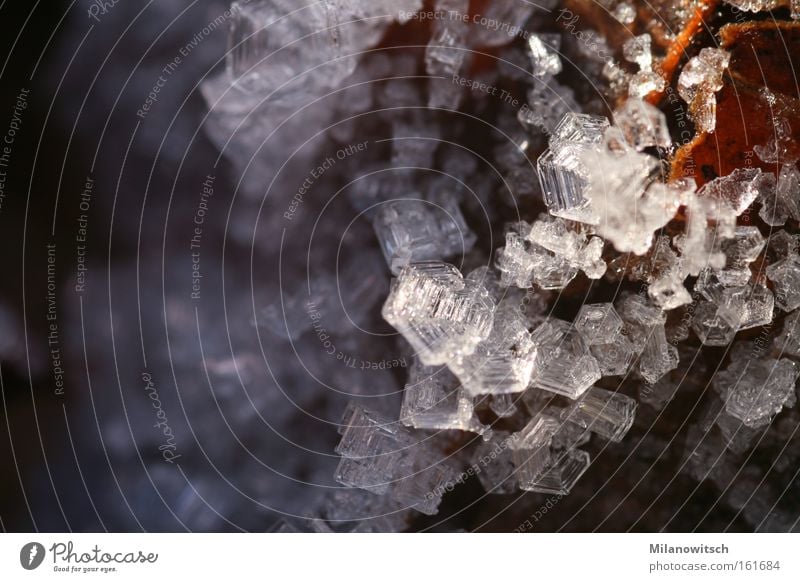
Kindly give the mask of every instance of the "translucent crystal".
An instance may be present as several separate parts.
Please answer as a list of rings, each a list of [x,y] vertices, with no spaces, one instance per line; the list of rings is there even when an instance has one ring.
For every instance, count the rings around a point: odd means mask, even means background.
[[[589,467],[591,462],[589,453],[578,449],[571,449],[557,453],[553,453],[553,459],[551,465],[533,482],[522,488],[526,490],[540,493],[560,495],[568,495],[576,483]]]
[[[726,257],[726,265],[724,269],[717,270],[716,274],[722,286],[731,287],[744,285],[750,280],[751,274],[749,265],[758,258],[766,243],[758,228],[751,226],[741,226],[736,228],[732,238],[721,241],[719,247]]]
[[[659,307],[665,310],[670,310],[691,303],[692,299],[684,284],[685,276],[681,262],[671,247],[669,237],[662,236],[657,238],[650,254],[650,263],[647,278],[649,284],[648,294]]]
[[[416,454],[411,452],[405,470],[396,479],[392,486],[391,494],[395,500],[405,506],[410,507],[426,515],[434,515],[438,512],[438,508],[444,493],[452,488],[452,484],[458,473],[442,459],[433,459],[425,455]]]
[[[631,38],[624,42],[623,47],[623,55],[626,60],[630,62],[635,63],[639,66],[641,70],[648,70],[652,67],[651,36],[646,33],[641,35]]]
[[[430,75],[439,75],[450,77],[458,73],[468,53],[466,46],[466,38],[468,27],[462,16],[468,13],[469,4],[468,0],[438,0],[435,7],[446,16],[435,20],[434,29],[431,39],[426,48],[425,54],[426,72]]]
[[[554,214],[584,210],[588,204],[585,194],[587,183],[585,168],[580,158],[580,152],[600,143],[605,129],[609,124],[605,117],[574,113],[566,113],[550,137],[549,147],[539,158],[537,162],[538,175],[545,202],[550,212]]]
[[[678,350],[667,342],[664,324],[666,320],[664,313],[658,308],[648,304],[642,297],[631,295],[623,299],[618,307],[618,311],[626,325],[629,339],[639,355],[638,370],[642,377],[650,383],[655,383],[665,374],[676,367],[678,363]]]
[[[527,94],[528,105],[520,108],[517,118],[524,127],[530,129],[538,129],[552,134],[565,115],[580,109],[572,89],[552,78],[536,80]]]
[[[560,289],[565,287],[578,273],[581,268],[589,278],[599,278],[606,272],[606,265],[602,258],[603,243],[601,239],[594,237],[588,241],[584,233],[571,230],[562,219],[542,214],[532,226],[522,222],[515,225],[506,234],[506,248],[498,250],[496,262],[496,266],[502,274],[503,285],[515,285],[521,288],[528,288],[533,283],[544,289]]]
[[[715,377],[713,384],[724,400],[727,413],[740,420],[748,427],[757,428],[764,426],[785,406],[794,406],[796,401],[795,386],[797,375],[796,364],[786,359],[777,360],[771,359],[758,360],[746,358],[741,358],[732,361],[726,370]]]
[[[605,344],[614,339],[622,329],[623,323],[612,303],[600,303],[598,304],[584,304],[575,320],[575,327],[589,345]]]
[[[492,331],[486,339],[478,344],[472,353],[452,359],[449,363],[450,368],[459,379],[467,393],[473,396],[484,394],[505,394],[523,391],[528,387],[533,370],[536,353],[536,347],[528,330],[528,323],[517,303],[512,299],[500,303],[495,312]]]
[[[372,225],[381,244],[381,248],[393,274],[398,274],[402,268],[410,263],[443,258],[466,253],[474,245],[476,238],[466,225],[458,205],[452,201],[443,207],[419,200],[396,200],[380,205]]]
[[[614,442],[620,442],[631,427],[635,416],[636,404],[635,400],[622,394],[598,388],[591,388],[570,406],[562,412],[562,420],[576,424]]]
[[[562,69],[562,64],[558,52],[560,45],[560,36],[553,34],[531,34],[528,38],[528,53],[531,59],[533,74],[537,77],[544,77],[557,75]]]
[[[652,146],[657,146],[661,148],[667,148],[672,145],[665,114],[652,105],[640,99],[628,98],[623,105],[614,112],[614,124],[621,129],[629,145],[639,151]]]
[[[715,93],[722,88],[722,80],[724,71],[728,66],[730,59],[730,54],[724,50],[712,48],[703,48],[697,56],[691,58],[683,68],[678,80],[678,93],[689,105],[689,112],[699,131],[709,133],[714,131],[716,124],[716,100]]]
[[[772,319],[774,307],[774,297],[772,293],[766,286],[759,284],[751,284],[741,287],[733,287],[727,288],[723,291],[722,298],[717,304],[719,308],[718,313],[727,323],[738,330],[742,330],[769,324]]]
[[[538,345],[538,349],[531,386],[575,399],[592,386],[601,376],[599,365],[590,352],[589,347],[575,328],[570,323],[550,318],[533,331],[533,340]]]
[[[487,290],[480,284],[464,280],[459,271],[451,265],[437,262],[425,262],[412,264],[404,268],[397,279],[393,281],[391,292],[383,307],[382,316],[401,333],[417,352],[419,358],[426,365],[445,364],[459,356],[472,353],[477,345],[488,336],[492,328],[494,304]]]
[[[634,347],[624,334],[620,333],[615,336],[613,340],[607,343],[597,344],[590,346],[591,353],[597,361],[603,376],[611,376],[624,375],[628,372],[636,354]]]
[[[781,332],[775,340],[775,344],[781,355],[796,357],[800,357],[800,311],[796,311],[785,318]]]
[[[717,315],[718,308],[715,304],[708,301],[700,301],[695,305],[691,326],[693,330],[704,345],[715,346],[726,346],[730,344],[736,333],[736,329],[723,319]]]
[[[482,442],[475,448],[472,458],[472,466],[476,468],[478,479],[487,493],[496,494],[509,494],[517,491],[517,477],[510,447],[510,433],[497,431],[490,441]]]
[[[415,359],[410,369],[408,381],[403,392],[403,402],[400,413],[400,420],[404,425],[420,429],[456,429],[483,434],[486,429],[475,416],[472,399],[462,390],[459,382],[446,367],[425,366]]]
[[[760,192],[759,200],[762,205],[758,215],[770,226],[777,226],[785,224],[786,220],[791,217],[795,220],[800,220],[800,173],[795,165],[782,165],[777,181],[769,182],[765,180]]]
[[[550,416],[539,415],[532,419],[522,430],[512,435],[509,446],[512,453],[512,459],[516,469],[516,475],[520,488],[526,490],[534,487],[540,477],[550,466],[552,461],[550,446],[551,441],[559,426],[559,422]]]
[[[767,267],[766,272],[768,278],[773,284],[775,303],[778,307],[784,311],[792,311],[800,307],[800,258],[796,255],[792,255],[778,262],[772,264]]]
[[[515,415],[518,409],[515,401],[515,397],[507,393],[505,394],[497,394],[492,396],[490,400],[489,407],[498,417],[503,418]]]
[[[757,199],[762,189],[770,189],[770,183],[774,183],[774,177],[770,174],[766,174],[757,168],[738,168],[729,174],[706,183],[698,192],[699,197],[711,198],[728,205],[739,217]]]
[[[342,438],[335,450],[342,458],[334,476],[337,482],[347,486],[365,489],[381,495],[387,492],[396,467],[401,461],[404,447],[411,443],[410,436],[405,428],[374,412],[359,406],[351,404],[346,411],[342,423]]]

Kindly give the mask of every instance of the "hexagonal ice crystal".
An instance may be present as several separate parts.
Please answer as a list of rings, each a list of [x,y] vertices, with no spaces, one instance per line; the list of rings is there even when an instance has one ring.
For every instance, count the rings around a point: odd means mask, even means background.
[[[543,473],[547,470],[551,463],[550,443],[559,426],[559,422],[555,418],[545,415],[538,415],[532,419],[522,430],[512,435],[509,447],[512,452],[512,460],[517,470],[516,474],[520,488],[527,489],[534,486]]]
[[[633,423],[637,404],[635,400],[622,394],[594,387],[589,390],[569,407],[562,412],[562,420],[576,424],[614,442],[620,442],[631,427]]]
[[[397,279],[393,281],[391,291],[382,309],[383,317],[400,332],[416,351],[419,358],[425,365],[438,365],[447,363],[458,357],[472,353],[478,344],[488,336],[491,331],[493,322],[494,304],[487,290],[482,284],[464,279],[458,269],[449,264],[432,261],[412,264],[404,268]]]
[[[565,451],[552,453],[553,457],[552,464],[534,481],[521,488],[526,490],[541,493],[559,495],[567,495],[589,467],[590,463],[590,454],[578,449],[570,449]]]
[[[610,343],[622,329],[623,323],[612,303],[600,303],[598,304],[584,304],[575,320],[575,327],[589,345]]]
[[[538,346],[538,350],[531,383],[531,387],[538,388],[574,399],[590,388],[602,376],[599,365],[591,353],[587,344],[575,328],[569,323],[554,319],[548,319],[533,331],[533,340]]]
[[[784,259],[768,266],[766,270],[767,276],[773,284],[775,297],[775,304],[784,311],[792,311],[800,307],[800,258],[796,255],[792,255]]]

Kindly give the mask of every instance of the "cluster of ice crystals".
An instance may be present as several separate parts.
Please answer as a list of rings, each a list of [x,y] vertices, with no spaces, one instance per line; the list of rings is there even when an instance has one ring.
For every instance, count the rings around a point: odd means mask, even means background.
[[[391,290],[382,310],[383,317],[400,332],[416,351],[421,361],[427,365],[439,365],[448,363],[460,356],[472,353],[478,344],[488,336],[492,329],[495,305],[486,288],[480,283],[464,279],[459,270],[449,264],[433,261],[410,264],[403,269],[397,279],[393,281]]]
[[[607,267],[602,259],[603,241],[597,237],[588,238],[584,232],[570,229],[564,220],[548,215],[543,215],[531,225],[521,222],[515,225],[506,233],[506,246],[497,252],[496,265],[501,274],[501,283],[506,286],[513,285],[520,288],[529,288],[534,284],[544,289],[563,289],[582,270],[590,279],[597,279],[603,276]]]
[[[700,198],[709,198],[724,204],[733,210],[736,216],[739,216],[747,210],[762,192],[769,192],[773,190],[775,185],[775,179],[772,174],[766,173],[757,168],[738,168],[728,175],[714,179],[701,187],[697,194]]]
[[[796,404],[795,384],[798,373],[796,364],[786,359],[757,359],[735,350],[729,367],[716,375],[713,386],[724,400],[726,413],[742,421],[749,428],[759,428],[764,426],[786,406],[791,407]]]
[[[402,268],[411,263],[445,258],[469,252],[477,239],[465,222],[457,203],[450,199],[443,206],[420,200],[394,200],[381,205],[373,221],[373,226],[387,262],[393,274],[398,274]]]
[[[536,348],[529,331],[527,321],[519,308],[519,304],[512,299],[501,301],[495,312],[493,328],[487,338],[476,346],[473,352],[454,359],[449,363],[450,368],[463,384],[465,390],[471,395],[489,394],[498,395],[520,392],[528,387],[534,367]]]
[[[549,318],[538,326],[533,332],[533,339],[538,348],[531,386],[573,399],[577,398],[603,376],[598,363],[592,355],[588,345],[581,335],[573,325],[565,321]]]
[[[558,419],[542,414],[535,417],[520,431],[512,435],[509,446],[512,452],[512,459],[516,469],[516,477],[521,489],[534,490],[538,481],[550,466],[552,462],[551,442],[560,425]]]
[[[364,489],[378,495],[387,495],[402,505],[431,515],[437,512],[442,493],[455,476],[456,472],[433,445],[417,441],[410,431],[397,422],[357,405],[351,404],[344,415],[340,432],[343,436],[336,450],[342,457],[335,473],[336,481],[348,487]]]
[[[683,68],[678,80],[678,94],[688,103],[690,113],[699,131],[707,133],[713,132],[716,126],[716,100],[715,93],[722,88],[723,73],[728,66],[730,59],[730,54],[722,49],[708,48],[703,48],[697,56],[691,58]]]
[[[488,429],[475,417],[473,400],[461,387],[459,382],[446,367],[425,366],[415,359],[410,369],[408,379],[403,394],[403,401],[400,413],[400,421],[405,425],[420,429],[454,429],[482,434]]]
[[[636,401],[625,395],[595,387],[589,390],[562,412],[562,420],[574,423],[606,439],[616,442],[620,442],[630,429],[633,423],[636,407]]]

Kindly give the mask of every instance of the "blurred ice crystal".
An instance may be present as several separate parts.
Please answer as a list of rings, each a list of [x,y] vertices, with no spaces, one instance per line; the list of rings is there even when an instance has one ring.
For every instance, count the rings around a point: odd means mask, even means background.
[[[416,358],[411,366],[408,380],[403,393],[403,401],[400,413],[400,420],[404,425],[420,429],[455,429],[483,434],[486,429],[475,416],[472,398],[465,394],[458,381],[445,367],[423,366]]]
[[[647,33],[626,40],[623,46],[623,55],[626,61],[638,64],[639,71],[628,80],[628,93],[632,99],[639,99],[643,98],[653,91],[660,91],[666,86],[663,77],[652,69],[651,36]]]
[[[490,408],[498,417],[503,418],[513,416],[517,411],[517,406],[515,402],[515,397],[507,393],[505,394],[497,394],[491,397],[489,405]]]
[[[526,490],[532,489],[550,466],[552,461],[550,443],[560,424],[555,418],[545,415],[537,415],[523,429],[511,436],[510,447],[512,454],[512,459],[516,469],[516,475],[520,488]]]
[[[782,330],[775,341],[776,346],[779,351],[781,356],[785,355],[797,358],[800,357],[800,311],[795,311],[787,316],[784,320]]]
[[[691,58],[683,68],[678,79],[678,93],[689,105],[689,112],[699,131],[709,133],[714,131],[716,124],[716,98],[715,93],[722,88],[723,73],[728,66],[730,59],[730,54],[724,50],[712,48],[703,48],[698,55]]]
[[[630,98],[614,112],[614,124],[621,129],[628,144],[639,151],[652,146],[657,146],[661,148],[667,148],[672,145],[665,114],[652,105],[640,99]]]
[[[560,36],[555,34],[531,34],[528,38],[527,48],[531,61],[534,76],[541,78],[556,75],[562,71],[562,63],[558,52],[560,48]]]
[[[796,404],[795,385],[797,377],[797,365],[786,359],[754,359],[750,357],[733,358],[730,365],[722,372],[718,373],[713,382],[714,387],[724,400],[727,413],[740,420],[747,426],[753,428],[763,427],[786,406],[791,407]]]
[[[573,325],[567,322],[549,318],[533,331],[533,341],[537,344],[538,349],[531,386],[573,399],[577,398],[592,386],[602,375],[598,362],[591,354],[589,347]]]
[[[382,316],[400,332],[416,351],[419,358],[425,365],[437,365],[449,363],[455,358],[473,353],[477,345],[490,334],[493,323],[494,304],[484,285],[464,279],[458,269],[449,264],[433,261],[410,264],[403,269],[397,279],[393,281],[390,294],[383,307]]]
[[[398,274],[402,268],[411,263],[444,258],[469,252],[477,237],[468,229],[457,203],[449,199],[445,206],[438,206],[426,201],[406,199],[390,201],[380,206],[372,223],[388,265],[394,275]]]
[[[469,4],[468,0],[437,0],[436,7],[444,16],[435,20],[433,34],[425,52],[426,72],[430,75],[451,77],[458,73],[468,53],[466,46],[468,24],[464,20],[462,16],[468,14]]]
[[[620,2],[613,10],[612,14],[615,19],[622,24],[631,24],[636,19],[636,10],[634,6],[626,2]]]
[[[458,377],[467,393],[473,396],[484,394],[496,395],[520,392],[528,387],[533,370],[536,352],[536,347],[527,328],[527,321],[514,300],[501,302],[495,311],[492,330],[486,339],[477,344],[473,352],[455,358],[448,363],[454,374]]]
[[[512,457],[512,452],[509,446],[511,436],[508,432],[496,431],[491,440],[479,443],[474,450],[472,458],[472,466],[476,468],[478,479],[487,493],[496,494],[509,494],[517,491],[517,483],[516,470]]]
[[[511,42],[515,37],[520,36],[524,33],[524,25],[535,9],[535,5],[530,2],[493,2],[486,4],[480,16],[478,26],[474,26],[470,33],[470,41],[473,46],[498,46]],[[497,26],[492,23],[503,23]],[[483,21],[491,24],[483,25]]]
[[[455,471],[432,444],[418,441],[405,427],[361,406],[350,403],[345,413],[340,431],[342,438],[335,451],[343,456],[334,476],[336,481],[348,487],[364,489],[378,495],[388,495],[404,507],[409,507],[426,514],[435,514],[444,492],[455,477]]]
[[[626,60],[639,66],[641,70],[648,70],[652,67],[651,36],[646,33],[641,35],[631,38],[624,42],[623,47],[623,55]]]
[[[594,387],[585,393],[568,408],[562,412],[562,421],[574,423],[597,434],[602,437],[619,443],[632,426],[635,414],[636,406],[635,400],[622,394]]]

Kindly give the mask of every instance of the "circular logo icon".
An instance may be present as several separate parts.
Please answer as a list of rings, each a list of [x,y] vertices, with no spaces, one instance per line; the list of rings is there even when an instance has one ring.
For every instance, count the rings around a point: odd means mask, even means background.
[[[43,545],[37,542],[30,542],[23,546],[20,552],[20,562],[23,568],[27,570],[33,570],[41,565],[45,557],[45,549]]]

